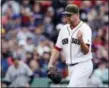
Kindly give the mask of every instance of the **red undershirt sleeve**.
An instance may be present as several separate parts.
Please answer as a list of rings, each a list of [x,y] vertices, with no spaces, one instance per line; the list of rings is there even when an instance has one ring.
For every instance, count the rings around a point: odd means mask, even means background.
[[[60,51],[62,50],[63,49],[56,46],[54,48],[59,51]]]

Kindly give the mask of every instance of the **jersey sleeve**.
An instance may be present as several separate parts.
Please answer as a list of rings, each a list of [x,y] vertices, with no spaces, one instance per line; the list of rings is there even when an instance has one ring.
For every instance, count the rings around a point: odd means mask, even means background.
[[[55,49],[59,50],[59,52],[62,48],[62,29],[61,29],[58,36],[57,41],[55,45]]]
[[[87,26],[88,27],[84,28],[83,33],[83,39],[86,44],[90,44],[91,45],[92,32],[91,28]]]

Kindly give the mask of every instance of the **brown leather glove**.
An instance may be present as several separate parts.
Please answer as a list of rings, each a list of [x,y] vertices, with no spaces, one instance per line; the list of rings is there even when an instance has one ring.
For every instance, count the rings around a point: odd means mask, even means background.
[[[61,82],[62,78],[62,76],[60,72],[58,72],[56,67],[50,67],[47,72],[48,74],[48,78],[50,78],[53,83],[57,84]]]

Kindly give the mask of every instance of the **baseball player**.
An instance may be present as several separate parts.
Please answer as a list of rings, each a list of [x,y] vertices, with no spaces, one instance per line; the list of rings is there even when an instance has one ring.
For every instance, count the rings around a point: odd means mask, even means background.
[[[14,53],[13,58],[13,60],[14,64],[9,67],[5,77],[3,80],[3,82],[2,82],[5,87],[7,86],[10,87],[29,87],[30,85],[28,84],[31,84],[33,80],[33,72],[31,70],[24,62],[20,61],[20,59],[19,55],[15,55]]]
[[[53,67],[54,63],[57,59],[60,51],[63,51],[64,54],[66,59],[65,59],[68,66],[69,77],[70,79],[68,87],[86,87],[88,79],[91,74],[93,69],[93,65],[91,60],[92,58],[91,50],[91,46],[92,42],[91,43],[92,32],[90,27],[85,23],[80,20],[79,15],[79,9],[76,5],[70,4],[66,6],[65,11],[61,14],[63,14],[67,22],[67,24],[63,26],[59,33],[58,37],[57,42],[54,49],[53,48],[52,53],[48,66],[48,70],[51,67]]]

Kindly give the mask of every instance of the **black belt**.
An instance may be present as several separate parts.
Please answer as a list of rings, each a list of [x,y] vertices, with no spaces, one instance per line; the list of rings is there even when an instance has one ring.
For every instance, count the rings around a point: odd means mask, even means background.
[[[75,63],[73,64],[68,64],[68,66],[73,66],[79,63]]]

